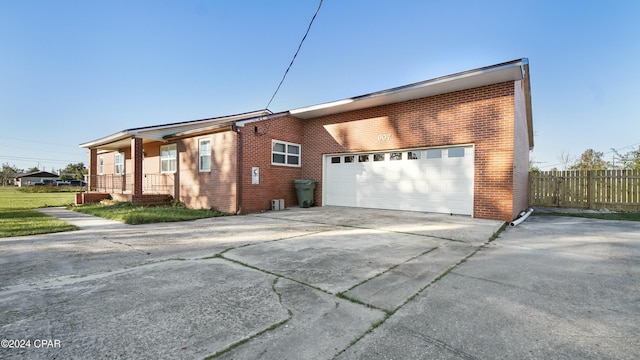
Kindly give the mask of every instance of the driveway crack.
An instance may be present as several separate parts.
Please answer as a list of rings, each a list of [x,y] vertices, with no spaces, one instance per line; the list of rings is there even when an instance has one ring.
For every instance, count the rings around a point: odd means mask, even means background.
[[[216,358],[232,350],[237,348],[253,339],[278,328],[291,320],[293,316],[293,312],[287,307],[283,303],[282,298],[282,294],[276,290],[276,286],[280,278],[281,277],[276,276],[272,283],[272,291],[276,294],[278,301],[282,307],[287,311],[287,318],[268,327],[250,336],[236,342],[217,352],[216,353],[205,358],[205,360],[212,359]]]

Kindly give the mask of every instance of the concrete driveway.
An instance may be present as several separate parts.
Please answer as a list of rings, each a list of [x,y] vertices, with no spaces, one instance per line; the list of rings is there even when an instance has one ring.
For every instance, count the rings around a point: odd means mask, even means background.
[[[636,223],[608,222],[569,218],[533,217],[518,227],[507,229],[495,242],[486,243],[501,226],[500,222],[424,213],[325,207],[200,220],[191,222],[132,226],[98,222],[76,232],[14,238],[0,238],[0,336],[4,339],[31,340],[30,347],[0,349],[1,358],[201,358],[217,354],[221,358],[326,359],[337,358],[435,358],[556,357],[629,358],[640,351],[637,343],[640,308],[638,274],[640,227]]]

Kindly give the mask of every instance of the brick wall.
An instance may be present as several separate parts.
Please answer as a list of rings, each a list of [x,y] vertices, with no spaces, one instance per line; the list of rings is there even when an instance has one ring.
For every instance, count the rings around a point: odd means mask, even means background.
[[[176,176],[177,192],[176,197],[187,206],[193,208],[215,208],[222,211],[235,213],[237,208],[236,194],[237,156],[237,134],[232,131],[224,132],[184,139],[177,141],[178,157],[178,168]],[[211,139],[211,171],[199,172],[199,139]]]
[[[321,204],[323,158],[320,154],[362,151],[463,144],[475,144],[474,217],[511,220],[513,213],[514,97],[514,82],[497,84],[394,104],[327,116],[303,121],[303,177],[320,181],[315,193],[316,203]],[[380,141],[378,135],[391,134],[390,140]]]
[[[144,174],[161,174],[160,163],[160,147],[164,145],[169,145],[169,143],[159,142],[150,142],[144,144],[143,148],[144,152]]]
[[[271,199],[284,199],[286,207],[298,204],[295,191],[294,180],[302,177],[302,168],[277,165],[272,165],[271,156],[272,140],[277,140],[299,144],[303,143],[303,136],[302,121],[291,116],[287,116],[248,124],[240,130],[243,143],[242,166],[242,211],[246,213],[271,209]],[[252,167],[258,167],[260,172],[259,185],[252,184],[252,176],[251,171]],[[302,146],[302,156],[304,156],[306,149]]]
[[[529,147],[530,147],[527,121],[526,116],[526,111],[524,85],[523,81],[516,81],[514,85],[514,134],[515,144],[519,144],[514,149],[514,157],[513,172],[514,176],[513,193],[513,204],[512,219],[516,217],[519,212],[528,208],[529,204]]]
[[[109,199],[110,198],[110,194],[102,193],[76,193],[75,196],[75,205],[81,205],[89,203],[96,203],[101,201],[105,199]]]

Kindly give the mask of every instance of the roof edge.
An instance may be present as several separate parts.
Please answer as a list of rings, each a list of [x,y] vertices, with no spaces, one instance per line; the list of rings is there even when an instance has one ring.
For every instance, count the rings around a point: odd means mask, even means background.
[[[219,123],[233,122],[245,119],[249,119],[273,114],[270,110],[266,109],[231,115],[187,121],[157,125],[127,129],[110,135],[87,142],[78,145],[82,148],[89,148],[102,146],[127,139],[133,137],[137,137],[145,139],[145,135],[153,131],[158,131],[175,129],[175,133],[183,132],[190,126],[200,124],[204,127],[214,126]],[[157,140],[154,136],[148,139]]]
[[[506,62],[456,73],[397,87],[330,102],[289,110],[290,114],[303,119],[322,116],[374,106],[383,105],[430,96],[448,92],[469,89],[491,83],[491,74],[504,73],[502,77],[495,76],[495,78],[504,78],[512,80],[522,80],[524,76],[524,67],[528,65],[528,58],[522,58]],[[485,83],[477,84],[480,77],[486,78]],[[448,91],[437,92],[436,87],[443,89],[452,89]],[[433,89],[432,95],[427,89]],[[360,107],[358,103],[364,104]]]

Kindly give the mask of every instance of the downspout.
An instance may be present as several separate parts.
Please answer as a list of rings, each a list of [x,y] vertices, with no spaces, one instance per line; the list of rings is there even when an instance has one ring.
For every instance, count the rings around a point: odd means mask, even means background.
[[[510,221],[510,226],[515,226],[521,223],[527,219],[533,212],[534,210],[533,208],[529,208],[528,210],[521,212],[517,218],[511,222]]]
[[[242,166],[243,153],[242,140],[242,133],[240,128],[234,124],[231,129],[237,134],[237,162],[236,166],[237,170],[236,193],[236,214],[242,214],[242,209],[241,205],[242,203],[242,175],[243,171]]]

